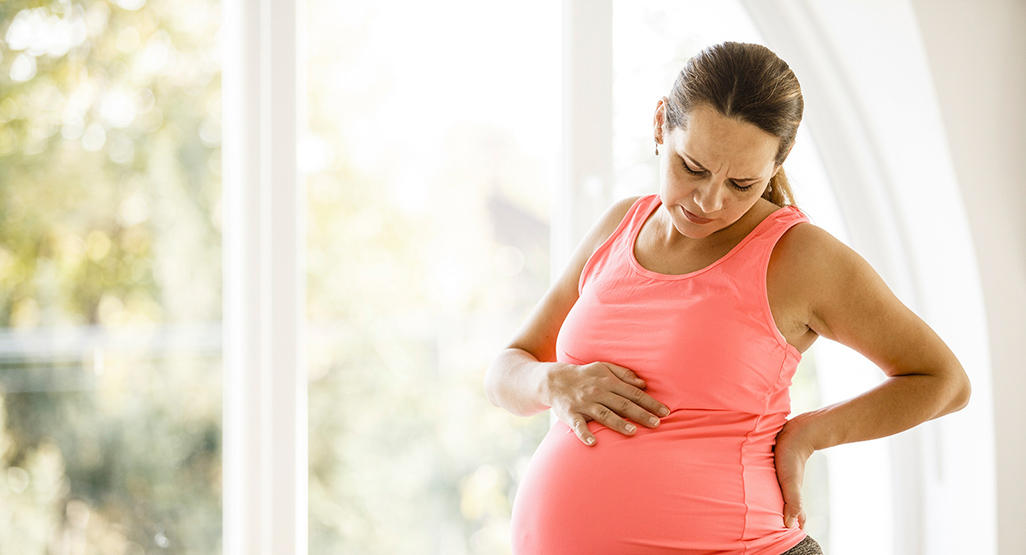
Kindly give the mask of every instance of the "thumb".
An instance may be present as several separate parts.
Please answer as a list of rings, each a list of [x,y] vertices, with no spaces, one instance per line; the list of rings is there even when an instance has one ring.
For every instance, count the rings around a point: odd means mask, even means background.
[[[796,524],[803,529],[805,521],[805,514],[799,503],[797,504],[785,503],[783,514],[784,523],[787,528],[793,527]]]
[[[792,527],[797,519],[799,525],[804,525],[804,517],[801,492],[804,470],[801,460],[792,452],[787,450],[783,444],[778,443],[775,447],[775,462],[778,480],[784,505],[782,514],[785,526]]]
[[[800,525],[804,525],[804,516],[801,499],[800,485],[792,480],[785,484],[782,488],[783,498],[785,502],[783,510],[783,518],[785,526],[789,528],[793,526],[798,519]]]

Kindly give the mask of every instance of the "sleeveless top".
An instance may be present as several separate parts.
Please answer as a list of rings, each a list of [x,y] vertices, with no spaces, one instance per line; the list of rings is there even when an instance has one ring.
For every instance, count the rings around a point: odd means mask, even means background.
[[[510,526],[515,555],[579,555],[732,554],[779,555],[807,537],[804,529],[784,526],[782,496],[774,464],[773,445],[790,412],[789,386],[802,354],[787,342],[773,321],[766,290],[767,269],[773,246],[788,228],[809,219],[797,206],[783,206],[765,218],[726,255],[704,268],[680,276],[653,272],[640,265],[633,252],[643,222],[662,205],[657,193],[637,199],[613,233],[588,259],[579,280],[579,298],[567,315],[556,340],[556,360],[579,365],[601,360],[629,368],[648,383],[645,392],[671,409],[655,429],[636,423],[637,431],[629,437],[592,419],[586,423],[597,442],[587,447],[562,420],[555,420],[530,460],[515,495]]]

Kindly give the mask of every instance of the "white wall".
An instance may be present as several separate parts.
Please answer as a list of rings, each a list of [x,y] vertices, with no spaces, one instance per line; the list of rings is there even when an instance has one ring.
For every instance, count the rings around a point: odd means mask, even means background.
[[[900,298],[921,316],[956,353],[973,382],[973,396],[967,408],[883,440],[838,446],[827,451],[842,483],[860,483],[856,491],[830,491],[842,504],[831,507],[830,539],[839,552],[866,552],[866,547],[893,553],[1026,553],[1026,488],[1018,480],[1017,469],[1026,468],[1025,408],[1018,398],[1024,390],[1022,338],[1026,338],[1026,232],[1021,214],[1026,206],[1025,171],[1012,163],[1023,149],[1023,108],[1016,103],[1024,98],[1023,39],[1015,33],[1026,20],[1023,2],[944,2],[876,0],[833,2],[806,0],[741,0],[770,47],[794,68],[807,98],[804,126],[812,133],[847,234],[839,235],[868,259]],[[832,402],[862,392],[838,381],[850,374],[855,362],[840,363],[847,350],[820,341],[816,356],[830,362],[820,379],[827,385],[823,401]],[[892,485],[884,494],[866,489],[866,466],[844,467],[850,461],[864,461],[868,443],[889,447]]]
[[[1026,402],[1022,401],[1026,390],[1026,248],[1026,168],[1022,162],[1026,148],[1026,41],[1026,3],[1019,0],[990,0],[971,2],[948,0],[911,0],[921,33],[955,171],[971,230],[971,236],[978,258],[990,344],[997,486],[997,545],[999,554],[1026,553],[1026,483],[1021,478],[1026,465]],[[976,507],[962,507],[965,512],[974,512]]]
[[[841,445],[824,451],[831,477],[828,548],[839,553],[995,553],[997,532],[992,371],[984,296],[969,219],[961,193],[962,181],[955,170],[932,75],[911,2],[890,0],[831,2],[807,0],[742,0],[769,46],[787,61],[801,81],[806,104],[803,123],[816,143],[844,233],[838,236],[866,258],[897,296],[945,341],[966,369],[974,387],[973,400],[967,408],[882,439]],[[854,351],[837,343],[820,341],[813,347],[822,400],[825,405],[856,396],[879,382],[884,373]],[[814,223],[827,224],[823,207],[805,203]],[[881,468],[876,453],[883,448],[887,464]],[[815,181],[806,181],[804,190],[815,189]]]

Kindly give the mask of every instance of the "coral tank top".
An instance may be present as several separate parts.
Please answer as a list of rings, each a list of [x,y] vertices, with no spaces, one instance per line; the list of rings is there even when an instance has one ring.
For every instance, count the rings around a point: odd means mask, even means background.
[[[787,228],[810,219],[796,206],[783,206],[768,216],[723,257],[698,271],[677,275],[661,274],[642,267],[633,253],[642,224],[661,206],[657,193],[636,200],[612,235],[592,254],[583,269],[579,284],[579,298],[567,315],[556,340],[556,360],[574,364],[605,360],[631,369],[648,383],[645,392],[671,409],[655,429],[640,425],[630,437],[593,420],[586,422],[597,443],[587,447],[563,421],[555,419],[530,461],[516,491],[511,519],[513,552],[518,555],[604,555],[731,554],[778,555],[799,543],[808,534],[799,527],[786,528],[783,519],[783,500],[775,469],[773,447],[790,411],[789,385],[803,355],[782,336],[772,318],[766,290],[767,269],[772,249]]]

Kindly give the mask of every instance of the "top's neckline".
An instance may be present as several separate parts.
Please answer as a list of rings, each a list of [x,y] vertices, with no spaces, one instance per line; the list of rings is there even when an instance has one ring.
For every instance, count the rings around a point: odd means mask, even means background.
[[[782,206],[773,211],[762,220],[739,242],[723,256],[703,268],[685,274],[666,274],[650,270],[642,266],[636,257],[635,252],[636,242],[642,228],[650,217],[662,205],[660,196],[656,193],[654,197],[654,201],[631,232],[628,243],[628,257],[631,267],[643,275],[654,279],[669,280],[687,279],[699,275],[716,267],[731,257],[753,238],[765,227],[778,217],[782,212],[793,208],[793,204]]]

